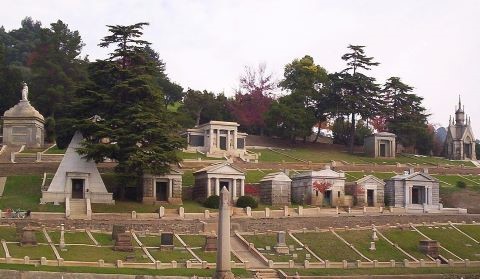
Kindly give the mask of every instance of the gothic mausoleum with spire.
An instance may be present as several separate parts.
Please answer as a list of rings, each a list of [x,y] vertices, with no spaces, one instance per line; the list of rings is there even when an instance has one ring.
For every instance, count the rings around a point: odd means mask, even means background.
[[[472,131],[470,118],[465,116],[464,106],[462,106],[460,96],[459,99],[458,108],[456,108],[454,123],[450,116],[449,125],[447,131],[447,135],[445,141],[444,147],[445,151],[445,158],[453,160],[476,160],[475,145],[475,138]]]

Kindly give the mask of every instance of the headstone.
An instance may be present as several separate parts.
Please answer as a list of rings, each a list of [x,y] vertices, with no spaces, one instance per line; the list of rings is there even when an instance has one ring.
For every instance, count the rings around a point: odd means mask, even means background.
[[[305,257],[308,261],[309,260],[311,259],[311,254],[307,253],[306,252]]]
[[[113,249],[114,250],[116,251],[133,252],[132,240],[132,236],[128,233],[122,232],[124,233],[117,233],[115,243]]]
[[[204,251],[206,252],[210,252],[217,251],[217,237],[213,235],[207,235],[205,239]]]
[[[230,194],[226,187],[223,187],[220,192],[220,197],[218,227],[218,234],[216,266],[216,270],[213,279],[233,279],[235,278],[231,270],[231,266],[230,229]]]
[[[420,240],[420,243],[419,248],[421,252],[429,256],[434,258],[438,258],[439,254],[439,250],[440,246],[439,242],[435,240]]]
[[[125,259],[126,262],[134,262],[135,260],[135,256],[134,254],[130,254],[126,256]]]
[[[369,250],[372,251],[376,251],[376,246],[374,241],[372,241],[371,243],[370,241],[370,246]]]
[[[23,234],[24,229],[27,225],[27,223],[25,222],[18,222],[15,224],[16,228],[16,234],[18,239],[21,239]]]
[[[293,255],[292,253],[292,258],[297,259],[298,258],[298,254],[294,253]]]
[[[174,246],[174,234],[170,232],[162,232],[161,235],[161,242],[160,249],[163,250],[173,250]]]
[[[372,239],[374,241],[378,241],[378,238],[376,230],[373,230]]]
[[[265,249],[266,251],[270,251],[271,250],[271,246],[265,246]]]
[[[289,252],[289,248],[286,244],[286,235],[285,231],[281,231],[277,233],[277,243],[274,247],[275,251],[280,254],[288,254]]]
[[[22,237],[20,241],[20,246],[27,246],[32,245],[30,246],[35,246],[38,244],[36,238],[35,231],[34,229],[27,226],[23,230]]]
[[[118,233],[125,233],[126,229],[124,225],[113,225],[112,234],[112,240],[116,240],[116,237]]]

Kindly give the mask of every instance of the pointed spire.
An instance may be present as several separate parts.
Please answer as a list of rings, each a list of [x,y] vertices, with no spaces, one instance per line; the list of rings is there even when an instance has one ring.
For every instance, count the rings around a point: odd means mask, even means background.
[[[459,93],[459,104],[458,108],[460,109],[462,107],[461,102],[461,97]]]
[[[449,126],[452,125],[452,117],[450,114],[449,119]]]

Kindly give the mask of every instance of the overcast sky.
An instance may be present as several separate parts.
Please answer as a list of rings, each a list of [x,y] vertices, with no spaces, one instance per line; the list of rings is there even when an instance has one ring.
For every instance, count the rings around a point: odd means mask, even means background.
[[[83,55],[88,54],[91,59],[105,58],[107,51],[96,46],[107,33],[107,25],[127,25],[143,21],[151,23],[145,30],[145,37],[166,63],[170,78],[184,87],[231,94],[238,85],[238,78],[244,67],[266,63],[267,67],[278,79],[282,78],[284,65],[307,54],[314,57],[316,63],[333,72],[340,70],[346,65],[340,58],[349,44],[367,45],[366,52],[382,64],[370,72],[382,84],[389,76],[397,76],[410,85],[415,87],[415,93],[425,98],[424,104],[431,114],[430,123],[448,125],[448,117],[453,114],[460,93],[467,115],[471,116],[475,134],[480,137],[480,111],[478,107],[480,88],[480,1],[399,0],[395,1],[362,1],[358,0],[306,1],[297,0],[285,1],[274,0],[204,1],[147,1],[91,0],[73,1],[30,1],[12,0],[0,10],[0,24],[8,30],[18,28],[22,19],[27,16],[42,22],[45,27],[59,18],[69,25],[70,29],[79,31],[85,44]]]

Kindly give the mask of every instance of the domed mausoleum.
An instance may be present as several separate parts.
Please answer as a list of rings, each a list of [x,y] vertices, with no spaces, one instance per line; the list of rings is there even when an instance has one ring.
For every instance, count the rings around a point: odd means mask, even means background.
[[[44,138],[45,132],[44,128],[45,120],[43,116],[32,106],[28,100],[28,86],[24,82],[22,92],[22,98],[19,103],[6,111],[3,116],[3,145],[24,145],[28,148],[40,148],[44,146]]]

